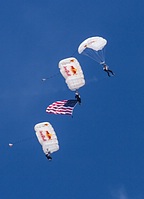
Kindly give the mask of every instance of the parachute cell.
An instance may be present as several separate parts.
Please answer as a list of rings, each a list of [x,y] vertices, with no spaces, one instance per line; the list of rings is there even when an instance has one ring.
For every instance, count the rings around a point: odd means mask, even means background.
[[[93,59],[97,61],[98,63],[103,64],[105,63],[104,52],[104,48],[107,43],[107,40],[101,37],[95,36],[97,37],[91,37],[85,40],[80,44],[78,48],[78,52],[79,54],[83,54],[88,56]]]
[[[48,153],[52,153],[58,150],[59,150],[59,146],[56,134],[52,126],[49,122],[41,122],[43,123],[39,123],[35,125],[34,130],[36,131],[36,135],[40,144],[42,145],[43,152],[44,152],[46,156]]]
[[[70,90],[75,91],[79,89],[81,87],[85,85],[85,81],[83,72],[79,63],[76,58],[70,57],[72,58],[67,58],[60,61],[59,64],[60,71],[61,73],[65,79],[65,81],[67,85]]]

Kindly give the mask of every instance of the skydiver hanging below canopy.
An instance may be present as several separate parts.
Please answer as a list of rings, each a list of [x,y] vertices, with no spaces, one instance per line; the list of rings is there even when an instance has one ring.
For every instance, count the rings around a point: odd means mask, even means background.
[[[50,153],[49,151],[45,156],[46,156],[48,160],[52,160],[52,156],[51,158]]]
[[[54,152],[58,151],[59,149],[59,145],[57,137],[55,132],[52,126],[49,122],[43,122],[36,124],[34,127],[35,132],[39,142],[41,145],[44,153],[48,160],[52,160],[51,154]]]
[[[80,106],[81,102],[81,98],[79,93],[78,92],[77,90],[75,93],[75,98],[79,104]]]
[[[105,52],[104,54],[105,47],[107,43],[107,40],[102,37],[96,36],[94,37],[92,37],[88,38],[81,43],[78,48],[78,52],[79,54],[83,54],[91,58],[96,61],[101,65],[103,66],[103,69],[106,73],[107,71],[108,76],[110,77],[115,75],[112,70],[110,70],[108,66],[105,63]]]
[[[108,66],[104,63],[103,65],[103,69],[106,73],[107,71],[107,73],[110,78],[112,74],[113,77],[115,75],[112,70],[110,70]]]

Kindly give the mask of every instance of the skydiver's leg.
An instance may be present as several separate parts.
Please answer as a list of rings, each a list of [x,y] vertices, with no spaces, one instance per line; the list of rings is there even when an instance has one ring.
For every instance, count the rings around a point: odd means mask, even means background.
[[[110,75],[109,71],[106,71],[109,77],[110,77]]]
[[[79,106],[81,103],[81,98],[79,98],[78,100]]]
[[[113,75],[115,75],[112,70],[109,70],[109,72]]]
[[[107,74],[110,78],[109,70],[104,69],[104,70]]]
[[[52,160],[52,158],[49,153],[47,154],[46,155],[46,156],[48,160]]]

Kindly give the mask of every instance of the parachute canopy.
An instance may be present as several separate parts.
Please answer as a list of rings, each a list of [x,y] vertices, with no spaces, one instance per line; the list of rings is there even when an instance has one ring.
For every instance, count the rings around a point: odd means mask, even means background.
[[[41,122],[43,123],[39,123],[34,126],[34,130],[36,131],[36,135],[40,144],[42,145],[43,152],[47,155],[48,153],[52,153],[58,150],[59,150],[59,146],[56,134],[52,126],[49,122]]]
[[[79,89],[81,87],[85,85],[85,81],[83,72],[79,63],[76,58],[72,57],[71,58],[67,58],[60,61],[59,64],[60,71],[63,76],[65,79],[65,81],[67,85],[70,90],[75,91]]]
[[[91,37],[85,40],[80,44],[78,48],[78,52],[79,54],[83,54],[86,55],[95,60],[99,63],[101,64],[105,63],[104,52],[104,48],[107,43],[107,40],[101,37],[97,36],[95,37]]]

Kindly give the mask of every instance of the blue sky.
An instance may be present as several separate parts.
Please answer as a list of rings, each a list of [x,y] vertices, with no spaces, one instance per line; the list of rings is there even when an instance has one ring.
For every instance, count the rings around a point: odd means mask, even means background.
[[[86,2],[79,0],[52,0],[34,0],[12,0],[1,0],[0,5],[0,66],[1,70],[0,77],[0,88],[1,92],[0,99],[0,125],[0,199],[14,199],[18,198],[25,199],[81,199],[93,198],[102,199],[144,199],[144,144],[144,125],[143,121],[144,93],[143,87],[144,83],[143,77],[144,69],[143,65],[144,41],[143,37],[144,31],[144,25],[143,1],[117,0],[90,0]],[[45,109],[49,104],[57,100],[74,98],[74,93],[68,89],[63,78],[59,73],[58,62],[62,59],[72,56],[78,59],[85,75],[86,85],[79,90],[82,100],[82,105],[75,108],[74,117],[46,114]],[[108,78],[98,63],[87,57],[77,53],[77,49],[82,40],[92,36],[101,36],[107,39],[108,43],[106,49],[106,62],[115,73],[116,77]],[[59,140],[60,150],[53,154],[52,162],[47,161],[35,136],[34,125],[42,121],[47,121],[51,123],[55,130]],[[44,82],[40,79],[58,74],[58,75]],[[15,143],[13,148],[8,147],[9,142]]]

